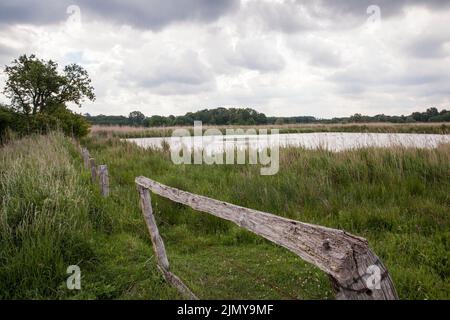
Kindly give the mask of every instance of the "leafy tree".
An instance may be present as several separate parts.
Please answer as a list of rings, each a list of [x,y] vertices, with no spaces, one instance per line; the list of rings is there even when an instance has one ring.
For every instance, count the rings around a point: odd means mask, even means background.
[[[363,121],[363,117],[360,113],[356,113],[350,117],[350,122],[361,122]]]
[[[10,66],[6,66],[4,71],[7,76],[7,79],[4,91],[5,96],[11,99],[11,108],[17,112],[28,115],[43,112],[50,112],[57,108],[70,102],[80,106],[84,99],[95,100],[95,95],[87,71],[77,64],[73,64],[65,66],[62,73],[58,72],[58,64],[52,60],[46,61],[39,59],[34,55],[23,55],[14,60]]]
[[[138,126],[140,126],[144,124],[145,116],[142,112],[138,111],[134,111],[130,113],[128,118],[131,125]]]
[[[437,108],[433,107],[429,108],[426,111],[427,115],[429,115],[431,117],[439,115],[439,112]]]
[[[284,119],[282,118],[277,118],[275,122],[276,125],[283,125],[284,123]]]
[[[3,91],[6,97],[10,98],[11,103],[7,106],[0,106],[0,135],[4,134],[9,127],[20,135],[35,133],[45,133],[51,130],[62,130],[65,134],[79,137],[88,134],[89,124],[83,116],[74,113],[67,108],[67,103],[74,103],[80,107],[85,98],[94,101],[95,97],[88,74],[81,66],[74,64],[68,65],[59,73],[57,64],[51,60],[47,61],[39,59],[34,55],[23,55],[13,61],[11,65],[5,67],[6,83]]]
[[[163,126],[167,125],[167,118],[162,116],[155,115],[148,118],[146,118],[145,123],[144,121],[145,126],[150,127],[159,126]]]
[[[14,115],[13,114],[7,107],[1,104],[0,105],[0,137],[4,135],[8,127],[9,127],[13,120]]]
[[[89,115],[85,115],[86,120],[90,122],[91,124],[102,125],[120,125],[118,126],[125,125],[130,125],[129,119],[125,116],[118,116],[110,115],[110,116],[99,114],[101,115],[93,116]]]
[[[411,115],[414,120],[418,122],[427,122],[429,117],[430,116],[425,113],[417,112],[413,112],[412,115]]]

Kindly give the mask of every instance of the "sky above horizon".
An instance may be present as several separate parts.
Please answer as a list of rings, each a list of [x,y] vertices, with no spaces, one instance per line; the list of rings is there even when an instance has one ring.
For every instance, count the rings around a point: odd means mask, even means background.
[[[137,109],[147,115],[180,115],[206,108],[225,107],[250,107],[271,116],[309,115],[324,118],[360,113],[370,115],[381,114],[398,115],[433,107],[450,109],[450,1],[382,0],[323,0],[319,1],[245,0],[182,0],[77,1],[55,0],[34,1],[28,0],[1,0],[0,5],[0,65],[4,66],[23,53],[35,53],[39,58],[55,60],[61,67],[70,63],[78,63],[88,70],[98,99],[73,110],[92,114],[125,115]],[[3,71],[0,75],[0,87],[4,87],[5,77]]]

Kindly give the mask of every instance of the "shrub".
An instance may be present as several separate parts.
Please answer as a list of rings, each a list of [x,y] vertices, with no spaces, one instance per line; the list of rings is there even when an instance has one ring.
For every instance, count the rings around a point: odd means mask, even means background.
[[[8,128],[16,132],[21,136],[36,133],[44,134],[55,130],[59,130],[69,136],[80,137],[87,135],[89,128],[89,124],[82,116],[64,108],[56,108],[50,113],[39,113],[32,115],[26,115],[15,112],[5,107],[0,107],[0,137],[3,137],[7,133]]]

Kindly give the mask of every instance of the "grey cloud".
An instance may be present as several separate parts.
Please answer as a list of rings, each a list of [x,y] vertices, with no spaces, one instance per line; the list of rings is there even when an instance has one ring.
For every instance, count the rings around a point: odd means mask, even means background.
[[[18,54],[18,51],[14,48],[4,45],[0,43],[0,70],[3,70],[4,65],[10,64],[13,59],[14,56],[15,58]]]
[[[341,56],[338,53],[330,51],[323,50],[319,51],[319,50],[311,54],[313,55],[312,56],[310,60],[311,64],[316,66],[330,68],[335,68],[341,66],[343,63]]]
[[[439,96],[449,97],[450,95],[450,85],[448,84],[450,79],[447,79],[447,82],[443,83],[438,86],[434,86],[425,88],[425,89],[418,92],[422,97]]]
[[[131,25],[136,27],[157,30],[174,22],[185,21],[210,22],[231,11],[239,7],[239,0],[185,0],[181,1],[171,0],[132,0],[124,1],[114,0],[110,1],[90,0],[80,0],[76,1],[62,0],[51,0],[43,1],[21,0],[13,1],[0,2],[0,22],[7,23],[49,24],[64,21],[68,16],[66,10],[69,5],[79,5],[83,17],[88,17],[97,18],[103,20],[108,20],[114,23]]]
[[[71,4],[70,2],[63,0],[62,1],[56,0],[39,1],[27,0],[7,0],[0,2],[0,24],[17,24],[15,23],[24,24],[49,24],[64,20],[67,16],[66,10],[67,6]]]
[[[124,70],[125,77],[121,82],[128,87],[130,83],[135,86],[142,88],[148,89],[153,93],[165,95],[174,94],[190,94],[213,90],[215,87],[215,80],[214,75],[207,65],[200,61],[197,53],[191,51],[187,51],[182,54],[177,56],[166,55],[157,57],[148,62],[145,66],[137,66],[132,70]]]
[[[429,58],[431,59],[449,57],[450,55],[450,50],[446,49],[446,45],[450,45],[450,36],[445,38],[437,35],[423,35],[415,39],[408,44],[405,49],[406,53],[414,57],[421,58]]]
[[[380,7],[381,15],[385,17],[396,15],[401,13],[405,7],[418,5],[426,7],[432,10],[439,9],[446,7],[450,7],[450,2],[447,0],[426,0],[428,1],[420,0],[368,0],[321,0],[320,4],[323,8],[328,9],[328,11],[338,15],[345,16],[345,15],[362,16],[363,20],[367,18],[366,13],[367,8],[371,5],[375,5]]]
[[[215,84],[208,82],[206,83],[197,84],[189,83],[163,83],[155,87],[153,87],[151,93],[162,95],[189,95],[202,93],[211,91],[215,89]]]
[[[140,28],[158,30],[172,23],[185,21],[206,22],[211,22],[229,13],[237,12],[241,5],[239,0],[130,0],[126,1],[114,0],[109,1],[93,0],[48,0],[44,1],[22,0],[8,0],[0,2],[0,24],[13,24],[17,23],[38,24],[49,24],[63,21],[68,18],[67,7],[71,5],[78,5],[81,10],[83,17],[105,20],[119,24],[125,24]],[[305,30],[330,27],[350,27],[364,22],[368,16],[366,12],[369,5],[376,5],[380,7],[382,17],[390,17],[401,13],[404,8],[411,5],[422,5],[432,10],[436,10],[450,6],[450,1],[444,0],[431,0],[427,1],[415,0],[318,0],[288,0],[282,3],[254,0],[247,3],[241,17],[259,17],[268,29],[290,33]]]
[[[267,43],[267,41],[259,39],[248,40],[240,41],[236,46],[236,50],[228,52],[227,61],[232,65],[236,65],[247,69],[260,71],[261,72],[273,72],[280,71],[284,68],[285,64],[284,58],[282,56],[276,49],[276,43]]]
[[[302,60],[304,55],[310,65],[326,68],[337,68],[342,66],[345,62],[340,51],[339,51],[337,46],[335,46],[333,42],[327,41],[327,39],[322,37],[315,37],[311,35],[307,36],[302,36],[294,35],[286,39],[286,44],[292,51],[292,52]]]
[[[246,4],[244,15],[258,17],[267,29],[287,33],[293,33],[304,31],[322,29],[350,28],[358,26],[366,22],[369,17],[372,13],[367,13],[368,6],[375,5],[380,8],[381,18],[389,18],[401,14],[404,8],[411,6],[423,6],[433,10],[438,10],[443,8],[450,7],[450,1],[446,0],[431,0],[427,1],[415,0],[323,0],[316,1],[312,0],[287,0],[282,3],[253,0]]]
[[[411,73],[408,72],[393,78],[391,82],[393,84],[401,86],[417,86],[438,83],[443,81],[448,77],[441,73],[420,73],[416,74],[413,70]]]
[[[400,71],[394,70],[389,70],[380,65],[375,73],[373,69],[366,69],[358,67],[336,72],[327,79],[335,84],[339,93],[350,94],[360,94],[367,91],[390,92],[406,92],[413,89],[415,95],[419,89],[425,96],[429,91],[437,92],[445,84],[450,82],[450,76],[447,69],[433,69],[427,70],[426,66],[416,65],[411,65],[405,70]]]
[[[187,21],[210,22],[215,20],[221,16],[239,7],[239,0],[217,0],[213,1],[207,0],[187,0],[179,1],[173,0],[169,1],[165,0],[154,0],[148,1],[140,0],[122,1],[116,0],[107,2],[98,0],[92,1],[83,1],[83,5],[95,15],[122,24],[127,24],[142,28],[159,29],[171,23],[179,21]]]
[[[315,14],[315,7],[311,6],[307,3],[292,1],[287,1],[283,3],[277,2],[271,2],[254,0],[246,4],[244,11],[242,13],[242,18],[257,17],[268,29],[288,33],[292,33],[303,30],[317,29],[319,20],[312,18]]]
[[[15,53],[16,51],[15,49],[8,46],[4,45],[0,43],[0,55],[11,55]]]
[[[262,72],[260,73],[276,72],[280,71],[285,67],[286,61],[279,51],[277,45],[277,37],[262,35],[255,33],[249,34],[245,33],[228,33],[224,28],[214,27],[208,29],[208,39],[199,46],[207,48],[204,52],[206,58],[216,74],[232,75],[240,73],[242,68]]]

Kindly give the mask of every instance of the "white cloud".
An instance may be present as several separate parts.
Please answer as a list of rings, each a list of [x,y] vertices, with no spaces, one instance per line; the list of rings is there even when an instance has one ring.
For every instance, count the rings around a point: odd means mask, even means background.
[[[435,2],[428,6],[384,3],[380,4],[382,20],[376,28],[366,24],[367,17],[366,7],[359,2],[351,6],[338,7],[334,2],[257,1],[249,0],[238,6],[217,5],[208,9],[202,1],[195,1],[194,11],[183,15],[167,7],[163,8],[164,20],[144,21],[155,17],[146,9],[138,14],[136,10],[143,5],[136,0],[128,8],[122,5],[109,7],[107,12],[116,12],[109,17],[94,5],[79,4],[81,11],[81,24],[67,23],[66,7],[61,7],[63,11],[59,20],[38,19],[31,12],[14,20],[12,15],[0,25],[0,62],[3,66],[21,53],[35,53],[42,58],[56,60],[62,65],[74,62],[83,65],[91,75],[97,96],[96,103],[86,103],[80,111],[95,114],[126,114],[137,109],[147,114],[182,114],[202,108],[222,106],[239,106],[252,107],[269,115],[312,115],[323,117],[348,115],[357,112],[368,114],[406,114],[429,106],[448,107],[450,92],[450,8]],[[140,22],[133,24],[133,13]],[[0,82],[4,83],[4,76],[0,75]]]

